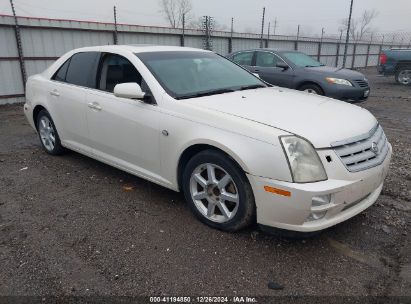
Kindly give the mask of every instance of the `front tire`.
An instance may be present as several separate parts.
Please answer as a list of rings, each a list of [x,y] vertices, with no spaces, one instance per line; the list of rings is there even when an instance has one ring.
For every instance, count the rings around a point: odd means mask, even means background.
[[[324,93],[321,87],[315,84],[305,84],[298,89],[301,91],[303,91],[311,94],[320,95],[324,95]]]
[[[395,74],[395,79],[397,83],[404,85],[410,85],[411,83],[411,66],[402,66],[398,68]]]
[[[207,150],[199,153],[190,159],[183,172],[182,183],[183,192],[192,212],[204,223],[214,228],[226,231],[237,231],[249,225],[254,221],[256,209],[252,189],[244,173],[235,162],[226,155],[221,152],[213,150]]]
[[[43,148],[46,152],[52,155],[59,155],[64,154],[65,150],[61,143],[57,130],[51,117],[47,110],[41,110],[37,116],[37,129],[39,136],[40,141]]]

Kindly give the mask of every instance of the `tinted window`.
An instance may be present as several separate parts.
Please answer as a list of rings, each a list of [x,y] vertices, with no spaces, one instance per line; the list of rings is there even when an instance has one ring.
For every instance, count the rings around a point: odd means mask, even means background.
[[[244,53],[239,53],[234,55],[232,59],[232,61],[240,65],[245,65],[250,66],[252,65],[253,53],[255,52],[242,52]]]
[[[98,88],[105,91],[109,92],[113,92],[114,88],[117,84],[124,83],[135,82],[141,86],[142,82],[142,77],[136,69],[132,63],[125,58],[121,56],[113,54],[106,54],[103,58],[100,68],[100,79],[98,84]]]
[[[165,52],[154,52],[140,53],[136,54],[148,68],[154,76],[168,93],[175,98],[179,99],[190,98],[198,96],[203,96],[250,88],[267,87],[264,83],[256,77],[237,65],[223,57],[213,53],[196,51],[187,51]]]
[[[95,69],[99,54],[98,52],[85,52],[83,53],[78,53],[72,56],[71,58],[66,77],[66,82],[72,84],[85,87],[90,87],[94,88],[95,86],[96,69]]]
[[[66,76],[70,61],[70,59],[68,59],[59,69],[55,74],[52,79],[58,81],[65,82]]]
[[[271,53],[267,52],[257,52],[256,57],[256,66],[263,67],[275,67],[280,59],[275,55]]]

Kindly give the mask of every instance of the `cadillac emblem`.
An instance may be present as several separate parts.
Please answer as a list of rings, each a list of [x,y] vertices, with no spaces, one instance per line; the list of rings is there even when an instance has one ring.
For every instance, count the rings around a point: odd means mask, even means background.
[[[379,151],[378,144],[376,142],[372,142],[371,147],[371,151],[376,155],[378,155]]]

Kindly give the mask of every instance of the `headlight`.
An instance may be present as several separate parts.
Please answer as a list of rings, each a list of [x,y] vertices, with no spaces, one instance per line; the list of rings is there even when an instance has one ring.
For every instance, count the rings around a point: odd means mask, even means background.
[[[326,173],[317,153],[311,144],[307,141],[299,137],[295,136],[282,136],[280,138],[285,152],[287,156],[294,183],[295,182],[300,183],[321,181],[327,179]]]
[[[327,82],[328,82],[332,84],[337,84],[342,85],[353,86],[351,82],[345,79],[341,79],[337,78],[328,77],[326,78]]]

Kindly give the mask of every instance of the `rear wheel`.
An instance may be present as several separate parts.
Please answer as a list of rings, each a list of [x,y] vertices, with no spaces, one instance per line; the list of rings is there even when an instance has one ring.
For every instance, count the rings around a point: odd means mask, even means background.
[[[298,89],[300,90],[311,94],[320,95],[324,95],[324,93],[320,86],[319,86],[315,84],[305,84]]]
[[[52,155],[59,155],[64,153],[65,151],[64,147],[62,147],[59,136],[53,121],[49,113],[45,110],[41,110],[37,116],[37,128],[41,144],[46,152]]]
[[[193,157],[187,164],[183,173],[183,192],[192,212],[204,223],[212,227],[226,231],[236,231],[247,226],[252,223],[255,217],[255,205],[252,189],[244,173],[234,161],[221,152],[213,150],[207,150],[201,152]]]
[[[402,66],[397,69],[395,76],[396,81],[400,84],[405,85],[410,85],[411,83],[411,66]]]

